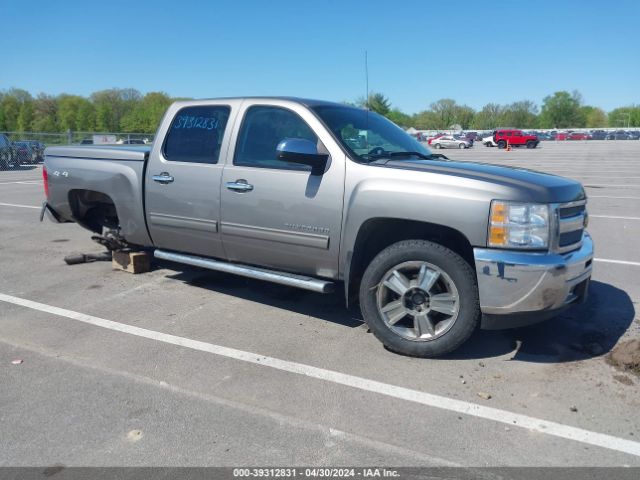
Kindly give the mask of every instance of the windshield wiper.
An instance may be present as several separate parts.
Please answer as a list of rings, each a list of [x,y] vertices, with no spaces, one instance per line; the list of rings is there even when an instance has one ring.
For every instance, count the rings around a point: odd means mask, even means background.
[[[428,160],[439,159],[446,160],[450,160],[445,155],[432,153],[430,154],[425,154],[420,152],[414,151],[398,151],[394,152],[386,152],[374,154],[364,154],[359,156],[365,160],[369,163],[380,160],[390,160],[394,158],[401,157],[405,157],[416,156],[421,159]]]
[[[393,158],[393,157],[416,156],[422,159],[426,159],[426,160],[438,158],[441,159],[449,159],[445,155],[439,154],[424,154],[420,152],[414,151],[399,151],[397,152],[389,152],[386,156]]]

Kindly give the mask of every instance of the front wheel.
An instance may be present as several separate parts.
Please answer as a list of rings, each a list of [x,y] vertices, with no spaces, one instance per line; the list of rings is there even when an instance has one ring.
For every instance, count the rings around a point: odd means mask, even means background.
[[[526,146],[526,148],[530,149],[535,148],[536,148],[536,142],[532,141],[527,141]]]
[[[463,149],[467,148],[465,144],[464,143],[460,143],[459,145],[459,149]]]
[[[436,149],[440,149],[442,148],[440,143],[436,143],[435,146]]]
[[[440,356],[455,350],[470,337],[478,325],[480,313],[477,284],[474,271],[468,263],[455,252],[439,244],[423,240],[405,240],[392,245],[378,254],[368,266],[362,279],[360,290],[360,303],[363,316],[372,332],[389,350],[406,355],[426,358]]]

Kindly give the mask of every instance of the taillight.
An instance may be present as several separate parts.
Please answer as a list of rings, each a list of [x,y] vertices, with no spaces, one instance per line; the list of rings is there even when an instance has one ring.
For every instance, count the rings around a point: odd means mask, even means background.
[[[49,197],[49,192],[48,175],[46,167],[43,165],[42,173],[43,177],[44,190],[46,198],[48,199]]]

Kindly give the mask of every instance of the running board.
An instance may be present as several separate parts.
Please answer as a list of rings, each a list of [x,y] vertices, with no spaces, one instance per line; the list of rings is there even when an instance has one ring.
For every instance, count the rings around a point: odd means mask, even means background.
[[[154,250],[154,257],[165,260],[232,274],[304,289],[321,293],[330,293],[334,291],[334,286],[333,282],[323,280],[289,273],[249,266],[230,263],[192,255],[161,250]]]

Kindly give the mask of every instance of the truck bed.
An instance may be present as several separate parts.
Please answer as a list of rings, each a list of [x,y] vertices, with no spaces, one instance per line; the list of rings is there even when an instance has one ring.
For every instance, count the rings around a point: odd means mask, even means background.
[[[45,155],[55,157],[82,158],[86,159],[107,160],[137,161],[144,162],[147,158],[151,149],[151,146],[83,146],[53,146],[46,149]]]

